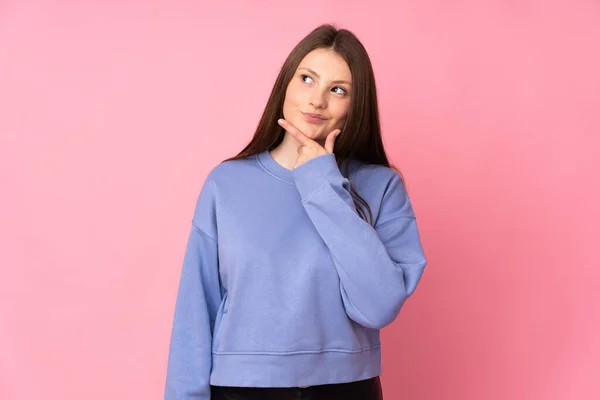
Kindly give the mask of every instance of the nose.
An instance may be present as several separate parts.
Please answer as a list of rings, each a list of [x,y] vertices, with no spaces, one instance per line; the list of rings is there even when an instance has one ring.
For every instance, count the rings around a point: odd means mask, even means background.
[[[326,99],[324,94],[319,90],[314,90],[312,94],[312,96],[310,100],[310,104],[315,108],[324,108],[326,105]]]

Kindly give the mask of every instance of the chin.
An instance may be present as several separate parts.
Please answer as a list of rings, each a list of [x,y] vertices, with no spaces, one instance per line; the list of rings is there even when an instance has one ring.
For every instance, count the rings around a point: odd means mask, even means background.
[[[307,133],[307,136],[316,141],[322,141],[326,140],[327,135],[323,133],[319,130],[320,131],[315,131],[311,133]]]
[[[319,140],[324,139],[323,136],[327,136],[324,133],[323,128],[321,127],[316,126],[312,124],[302,121],[302,128],[300,128],[303,133],[309,137],[314,140]]]

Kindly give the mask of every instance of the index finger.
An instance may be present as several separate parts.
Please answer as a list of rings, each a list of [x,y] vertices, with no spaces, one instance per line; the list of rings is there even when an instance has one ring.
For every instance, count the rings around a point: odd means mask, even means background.
[[[293,125],[284,119],[282,118],[278,120],[279,124],[303,145],[312,146],[319,144],[306,135]]]

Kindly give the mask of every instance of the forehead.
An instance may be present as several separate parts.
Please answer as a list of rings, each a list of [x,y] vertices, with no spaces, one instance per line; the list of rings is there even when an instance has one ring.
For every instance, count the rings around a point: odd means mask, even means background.
[[[338,54],[328,49],[317,49],[308,53],[299,64],[298,68],[309,68],[313,70],[324,79],[339,80],[351,80],[351,72],[345,60]]]

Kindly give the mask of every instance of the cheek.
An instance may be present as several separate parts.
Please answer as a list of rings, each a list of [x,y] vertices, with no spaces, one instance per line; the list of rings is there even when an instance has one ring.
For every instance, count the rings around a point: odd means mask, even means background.
[[[294,106],[300,103],[301,103],[303,96],[304,92],[295,82],[291,82],[286,91],[286,101],[290,106]]]
[[[291,113],[296,107],[296,102],[292,94],[289,90],[286,94],[284,101],[283,108],[284,118],[290,118],[291,114]]]
[[[344,104],[340,104],[336,107],[335,112],[336,125],[338,124],[343,125],[347,119],[349,111],[349,104],[345,103]]]

